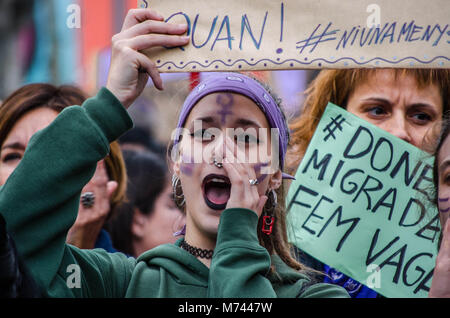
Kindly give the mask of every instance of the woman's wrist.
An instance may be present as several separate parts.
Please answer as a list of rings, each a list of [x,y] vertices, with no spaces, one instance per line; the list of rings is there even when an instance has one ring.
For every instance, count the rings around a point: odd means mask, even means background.
[[[239,247],[243,244],[250,244],[255,243],[259,244],[257,233],[258,215],[252,210],[244,208],[231,208],[223,211],[220,220],[216,246],[216,250],[221,248],[222,245],[234,244],[235,242]]]

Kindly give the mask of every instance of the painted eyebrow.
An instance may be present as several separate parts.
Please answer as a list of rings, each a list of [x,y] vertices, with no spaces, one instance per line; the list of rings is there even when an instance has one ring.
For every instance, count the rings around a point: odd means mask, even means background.
[[[236,120],[236,124],[238,125],[247,126],[255,126],[259,128],[261,128],[261,126],[257,123],[254,121],[248,119],[240,118]]]
[[[446,159],[446,160],[439,166],[438,171],[440,175],[449,165],[450,167],[450,159]]]
[[[2,151],[7,149],[24,150],[25,150],[25,147],[19,142],[14,142],[16,143],[7,144],[1,148],[2,150]]]
[[[240,118],[236,120],[235,124],[243,126],[255,126],[259,128],[261,128],[261,126],[259,124],[252,120],[243,118]],[[214,116],[204,116],[206,117],[202,117],[194,119],[194,121],[201,121],[205,123],[213,123],[218,122],[218,119],[213,117]],[[192,127],[194,123],[193,121],[190,126]]]
[[[191,123],[189,126],[189,127],[194,128],[194,122],[197,121],[201,121],[205,123],[213,123],[217,120],[214,117],[210,116],[204,116],[206,117],[195,118]]]

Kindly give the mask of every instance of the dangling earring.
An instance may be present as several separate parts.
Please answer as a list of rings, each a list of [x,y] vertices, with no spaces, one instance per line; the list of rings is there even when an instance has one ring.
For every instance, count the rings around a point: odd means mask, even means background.
[[[267,195],[268,199],[265,205],[264,210],[264,214],[262,222],[262,232],[266,234],[267,235],[271,235],[275,221],[275,217],[273,215],[275,209],[277,205],[277,196],[276,191],[272,189]]]
[[[180,180],[176,174],[173,174],[172,179],[172,186],[173,198],[175,203],[179,209],[183,209],[185,204],[185,200],[184,195],[182,191],[181,185],[181,181]]]

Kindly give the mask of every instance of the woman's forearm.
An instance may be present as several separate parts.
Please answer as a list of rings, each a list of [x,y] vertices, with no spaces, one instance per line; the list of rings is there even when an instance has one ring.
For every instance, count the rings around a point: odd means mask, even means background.
[[[64,251],[67,232],[76,219],[81,189],[92,177],[97,164],[109,151],[109,143],[117,138],[132,126],[132,121],[122,106],[108,90],[102,89],[97,96],[86,101],[82,107],[69,107],[60,114],[50,126],[34,135],[20,164],[0,191],[0,212],[4,217],[17,245],[18,250],[38,282],[45,288],[49,285],[58,271]]]

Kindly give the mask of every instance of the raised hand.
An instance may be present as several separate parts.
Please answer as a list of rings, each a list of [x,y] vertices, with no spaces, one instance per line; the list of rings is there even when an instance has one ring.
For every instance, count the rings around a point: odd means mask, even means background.
[[[76,221],[69,231],[66,241],[67,243],[78,247],[82,249],[90,249],[94,248],[98,236],[110,211],[110,199],[118,185],[116,181],[109,181],[104,161],[99,161],[96,171],[93,177],[83,189],[81,193],[85,193],[89,192],[94,194],[94,204],[90,207],[86,207],[80,201],[79,209]]]
[[[157,89],[162,90],[163,84],[155,63],[140,51],[160,46],[169,47],[174,47],[186,45],[189,41],[189,37],[183,35],[187,30],[187,25],[181,25],[164,22],[164,18],[158,13],[149,9],[135,9],[130,10],[125,20],[121,32],[113,36],[112,41],[112,51],[111,64],[106,87],[118,98],[125,108],[128,108],[142,92],[146,85],[150,76]]]
[[[227,204],[227,209],[234,208],[246,208],[252,210],[260,217],[265,204],[268,198],[266,195],[260,195],[258,191],[258,186],[250,184],[250,180],[256,180],[256,175],[254,167],[248,163],[243,162],[238,158],[245,158],[238,146],[237,150],[232,148],[236,145],[229,137],[224,137],[227,149],[223,164],[223,166],[226,171],[231,183],[230,197]],[[235,151],[239,152],[235,155]]]

